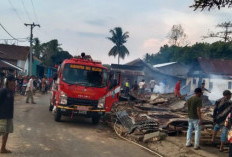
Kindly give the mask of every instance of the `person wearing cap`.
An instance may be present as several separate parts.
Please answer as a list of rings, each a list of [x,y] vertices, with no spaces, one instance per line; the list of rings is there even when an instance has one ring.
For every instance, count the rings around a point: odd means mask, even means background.
[[[190,98],[187,102],[188,110],[188,118],[189,116],[188,123],[188,128],[186,140],[186,147],[190,147],[192,146],[191,142],[191,138],[193,129],[195,130],[195,140],[194,149],[196,150],[200,149],[199,143],[200,137],[201,125],[202,123],[201,112],[200,110],[202,106],[202,100],[201,98],[202,92],[201,88],[196,88],[194,91],[195,95]]]
[[[223,151],[224,149],[224,144],[227,140],[228,129],[224,124],[228,115],[230,112],[232,108],[232,102],[230,101],[231,97],[231,92],[229,90],[225,90],[223,93],[223,97],[215,102],[215,106],[213,114],[213,121],[215,125],[214,126],[214,130],[212,138],[212,142],[213,144],[218,131],[221,130],[221,140],[220,151]]]
[[[37,104],[34,102],[33,95],[34,86],[33,82],[35,77],[33,76],[32,75],[27,85],[26,91],[27,93],[26,103],[29,103],[29,99],[31,99],[31,103],[33,104]]]
[[[5,88],[0,89],[0,136],[2,136],[2,143],[0,153],[11,153],[11,151],[6,149],[6,145],[8,138],[9,133],[13,133],[13,122],[14,104],[14,100],[15,82],[16,80],[14,76],[12,75],[11,75],[7,77],[6,86]]]

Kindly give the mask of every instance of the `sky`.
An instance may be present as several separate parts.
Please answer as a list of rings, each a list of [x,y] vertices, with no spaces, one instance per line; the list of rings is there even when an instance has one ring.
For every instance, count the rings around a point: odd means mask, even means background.
[[[220,22],[231,21],[232,10],[224,8],[219,11],[216,9],[210,11],[193,11],[193,8],[188,8],[195,0],[107,0],[1,0],[0,5],[0,23],[16,38],[22,38],[29,37],[30,31],[29,27],[24,26],[24,23],[30,23],[34,22],[42,26],[34,28],[34,36],[39,38],[41,42],[46,42],[57,38],[63,49],[68,51],[73,55],[79,55],[82,51],[91,55],[93,59],[102,61],[105,64],[110,64],[117,63],[117,58],[107,56],[109,51],[113,47],[113,43],[106,38],[111,36],[109,30],[120,26],[124,32],[129,32],[130,37],[125,45],[131,54],[119,62],[123,64],[138,58],[144,58],[145,53],[157,53],[162,45],[168,44],[167,35],[170,31],[173,25],[181,24],[191,43],[202,42],[202,36],[207,34],[210,31],[221,31],[215,27]],[[11,37],[4,31],[0,27],[0,39],[10,39]],[[21,42],[18,45],[30,46],[28,42]],[[210,42],[216,41],[213,39],[208,39],[203,42]]]

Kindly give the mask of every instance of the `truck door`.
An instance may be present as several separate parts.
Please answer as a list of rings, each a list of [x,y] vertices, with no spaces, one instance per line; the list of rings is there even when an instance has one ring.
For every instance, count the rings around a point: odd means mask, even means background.
[[[120,91],[121,81],[120,79],[121,77],[119,72],[110,72],[109,82],[108,91],[106,95],[105,102],[105,108],[106,112],[110,112],[113,104],[119,100],[119,95]]]

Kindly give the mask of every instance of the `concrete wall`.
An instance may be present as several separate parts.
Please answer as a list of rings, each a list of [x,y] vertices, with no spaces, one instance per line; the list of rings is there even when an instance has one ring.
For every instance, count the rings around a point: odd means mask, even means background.
[[[24,70],[25,65],[26,61],[22,60],[18,60],[17,62],[17,66],[23,69]]]
[[[28,75],[29,65],[29,59],[26,60],[23,70],[24,68],[24,75]]]

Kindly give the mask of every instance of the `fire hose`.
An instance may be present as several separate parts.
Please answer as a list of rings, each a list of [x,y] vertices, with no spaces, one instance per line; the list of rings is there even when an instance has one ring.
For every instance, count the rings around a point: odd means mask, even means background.
[[[124,137],[119,134],[116,130],[116,127],[117,119],[114,124],[114,130],[117,135],[118,136],[122,139],[127,141],[133,144],[135,144],[135,145],[140,147],[148,151],[153,154],[157,155],[159,157],[165,157],[159,153],[152,150],[146,147],[139,144]]]

